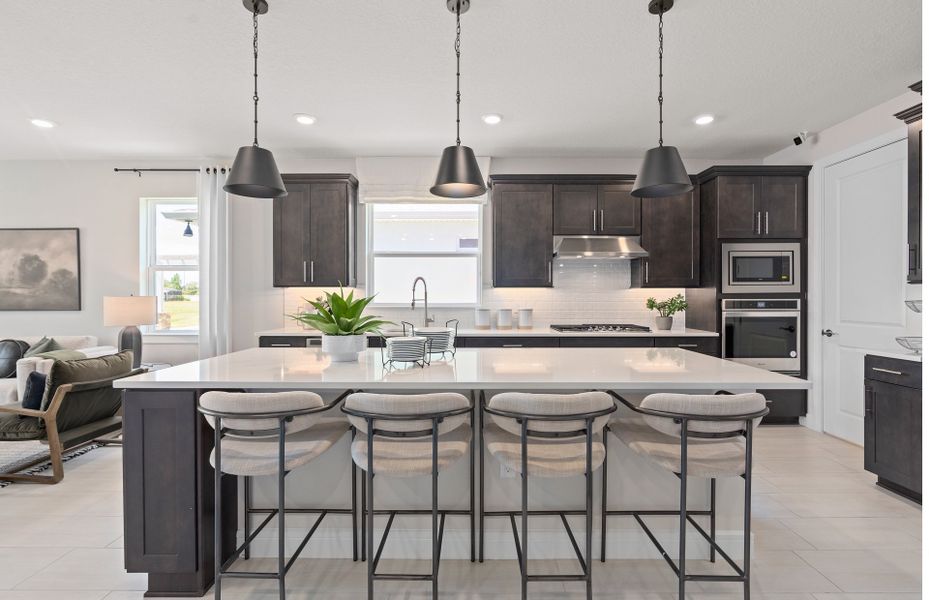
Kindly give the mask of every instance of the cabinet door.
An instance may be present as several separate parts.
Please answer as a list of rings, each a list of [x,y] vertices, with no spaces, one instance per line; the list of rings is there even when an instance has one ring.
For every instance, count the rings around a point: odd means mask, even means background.
[[[633,183],[629,183],[605,185],[598,186],[599,233],[609,235],[639,235],[641,231],[641,199],[631,195]]]
[[[310,201],[310,186],[306,184],[286,184],[289,195],[273,199],[273,282],[276,287],[307,285],[308,277],[305,268],[309,253],[307,232],[308,216],[308,209]]]
[[[309,285],[319,286],[351,285],[348,261],[349,257],[350,224],[347,183],[320,183],[310,185],[309,218],[309,259],[307,280]]]
[[[921,120],[908,124],[908,199],[907,210],[908,266],[907,283],[921,283],[921,164],[921,137],[922,133]]]
[[[921,421],[915,420],[921,417],[921,390],[905,387],[875,380],[865,380],[865,469],[892,483],[920,492],[916,486],[921,483],[921,475],[916,470],[921,468]]]
[[[639,281],[643,287],[695,287],[699,285],[700,259],[699,226],[700,222],[699,197],[696,189],[686,194],[661,198],[648,198],[642,202],[642,231],[641,244],[649,253],[649,257],[641,260]]]
[[[544,184],[495,184],[491,196],[493,206],[493,283],[495,287],[552,287],[553,234],[552,219],[553,213],[552,186]]]
[[[779,176],[764,176],[761,182],[761,196],[763,200],[762,233],[763,237],[780,238],[804,238],[806,185],[807,179],[803,177]]]
[[[761,193],[761,178],[754,176],[719,176],[717,180],[717,238],[749,238],[761,236],[761,227],[762,206]]]
[[[596,185],[554,185],[553,192],[553,230],[555,235],[586,235],[598,233],[597,228],[599,216],[597,211],[598,203],[598,189]]]
[[[544,337],[503,335],[494,337],[489,336],[485,337],[460,337],[456,339],[458,347],[477,348],[535,348],[558,347],[559,341],[557,337]]]

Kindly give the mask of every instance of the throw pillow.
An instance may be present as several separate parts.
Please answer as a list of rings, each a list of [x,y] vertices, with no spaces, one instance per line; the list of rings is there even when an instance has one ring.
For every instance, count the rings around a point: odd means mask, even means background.
[[[60,350],[55,350],[42,352],[32,355],[34,358],[38,358],[60,360],[78,360],[88,358],[85,354],[76,350],[62,349]]]
[[[64,348],[53,338],[44,337],[32,346],[24,353],[23,357],[31,357],[37,354],[44,352],[59,350]]]
[[[2,340],[0,343],[0,378],[6,378],[15,377],[16,373],[16,362],[23,357],[22,347],[14,340]]]
[[[24,393],[21,404],[23,408],[35,410],[40,410],[45,388],[47,375],[39,372],[33,372],[29,374],[25,387]]]

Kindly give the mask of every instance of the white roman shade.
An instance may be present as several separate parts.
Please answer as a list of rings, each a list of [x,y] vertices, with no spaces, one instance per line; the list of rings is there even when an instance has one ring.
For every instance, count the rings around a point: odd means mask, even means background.
[[[440,157],[435,157],[373,157],[356,159],[357,175],[360,183],[359,190],[359,201],[364,204],[382,203],[393,204],[416,203],[430,203],[485,204],[487,198],[486,194],[478,197],[459,199],[444,198],[431,194],[429,189],[433,185]],[[484,178],[489,177],[490,157],[476,157]]]

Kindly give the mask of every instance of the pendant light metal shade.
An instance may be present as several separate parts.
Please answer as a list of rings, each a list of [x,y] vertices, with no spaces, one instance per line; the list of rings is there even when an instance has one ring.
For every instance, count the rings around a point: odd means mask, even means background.
[[[274,198],[286,196],[287,192],[271,151],[260,147],[252,145],[239,148],[223,190],[229,193],[242,196],[261,198]]]
[[[693,189],[693,185],[676,147],[672,146],[658,146],[648,150],[634,184],[631,194],[637,197],[661,197],[672,196],[687,193]]]
[[[445,148],[442,155],[435,184],[429,191],[436,196],[450,198],[469,198],[484,195],[487,190],[474,153],[470,147],[456,145]]]

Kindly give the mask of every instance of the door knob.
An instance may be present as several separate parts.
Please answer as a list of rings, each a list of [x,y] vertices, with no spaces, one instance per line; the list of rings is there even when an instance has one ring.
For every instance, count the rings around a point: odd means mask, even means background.
[[[830,329],[825,329],[823,330],[822,330],[821,334],[826,337],[832,337],[838,334],[834,332]]]

